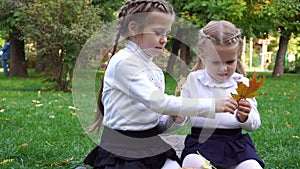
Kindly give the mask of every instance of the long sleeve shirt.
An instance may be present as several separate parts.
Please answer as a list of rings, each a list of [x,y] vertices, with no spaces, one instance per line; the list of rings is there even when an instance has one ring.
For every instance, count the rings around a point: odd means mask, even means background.
[[[206,98],[208,99],[186,98],[171,96],[164,93],[165,87],[164,76],[162,70],[155,65],[152,61],[153,57],[146,55],[138,45],[131,41],[129,41],[125,48],[121,50],[112,57],[108,65],[104,78],[103,94],[102,99],[105,111],[104,112],[103,123],[104,125],[113,129],[126,130],[130,130],[134,131],[139,130],[146,130],[156,126],[160,123],[160,117],[163,115],[197,116],[213,118],[215,117],[215,103],[214,99]]]
[[[230,96],[231,92],[236,94],[237,82],[242,82],[247,85],[249,84],[249,79],[235,72],[226,82],[222,83],[217,82],[209,76],[206,70],[198,70],[198,71],[190,73],[184,85],[183,85],[181,93],[182,97],[199,98],[218,98],[226,96]],[[247,100],[251,103],[251,110],[248,117],[247,121],[243,123],[239,122],[236,116],[236,110],[234,115],[227,113],[217,113],[214,119],[203,118],[199,117],[189,117],[190,124],[192,127],[209,128],[233,129],[242,128],[248,131],[253,131],[257,129],[261,124],[260,117],[259,113],[257,109],[257,102],[254,97]]]

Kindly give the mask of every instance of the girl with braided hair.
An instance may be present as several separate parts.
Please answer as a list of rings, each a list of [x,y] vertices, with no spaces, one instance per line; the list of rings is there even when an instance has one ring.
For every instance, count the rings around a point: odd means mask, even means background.
[[[188,117],[191,127],[191,133],[186,137],[185,146],[181,158],[183,167],[193,167],[197,169],[201,169],[206,160],[210,161],[212,165],[219,169],[257,169],[265,167],[263,161],[257,156],[253,142],[248,134],[242,134],[242,129],[251,132],[257,130],[261,124],[260,117],[257,107],[257,103],[254,97],[250,99],[241,99],[238,104],[237,110],[233,114],[220,113],[213,119],[198,117]],[[196,67],[200,67],[204,66],[204,69],[195,71],[189,74],[187,80],[183,86],[181,92],[182,97],[199,98],[204,98],[230,96],[232,92],[236,94],[237,82],[249,83],[249,79],[245,77],[245,72],[239,60],[242,52],[243,41],[241,31],[233,23],[223,20],[218,21],[211,21],[199,31],[198,44],[198,52],[200,59]]]
[[[215,99],[211,98],[201,99],[203,98],[184,98],[172,96],[164,94],[164,76],[162,70],[155,65],[152,61],[166,45],[169,32],[175,19],[175,15],[172,6],[164,0],[129,0],[119,11],[118,30],[113,51],[104,76],[102,86],[98,98],[98,109],[95,121],[90,130],[91,131],[98,129],[102,123],[104,127],[101,138],[100,145],[93,149],[83,162],[90,165],[96,169],[154,169],[167,168],[178,169],[180,161],[172,147],[160,138],[159,134],[165,131],[178,128],[183,125],[185,119],[180,116],[197,116],[213,118],[216,112],[233,112],[237,105],[236,101],[231,98],[227,97]],[[126,44],[124,48],[115,53],[120,40],[126,40]]]

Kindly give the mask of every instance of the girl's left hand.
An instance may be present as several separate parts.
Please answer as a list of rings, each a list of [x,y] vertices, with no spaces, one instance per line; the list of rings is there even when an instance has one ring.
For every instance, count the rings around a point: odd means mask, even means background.
[[[251,105],[246,99],[242,99],[238,101],[237,116],[238,120],[242,123],[244,123],[248,118],[248,116],[251,110]]]

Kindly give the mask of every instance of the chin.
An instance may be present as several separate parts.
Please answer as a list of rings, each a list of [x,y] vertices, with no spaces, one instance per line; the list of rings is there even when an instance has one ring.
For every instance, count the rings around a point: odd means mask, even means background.
[[[218,77],[217,80],[218,82],[222,83],[227,81],[228,79],[227,75],[226,77]]]

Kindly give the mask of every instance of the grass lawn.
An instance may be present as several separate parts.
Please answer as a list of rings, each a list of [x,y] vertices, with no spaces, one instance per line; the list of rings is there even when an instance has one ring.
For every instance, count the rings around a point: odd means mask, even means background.
[[[54,91],[37,91],[40,89],[47,88],[39,76],[29,71],[30,77],[26,78],[8,78],[0,74],[0,150],[0,168],[74,168],[83,164],[82,162],[85,157],[96,145],[89,137],[83,134],[83,130],[77,116],[76,112],[73,108],[73,102],[72,93],[66,93]],[[259,91],[260,95],[257,99],[262,121],[262,126],[256,131],[251,134],[259,154],[265,162],[268,169],[278,168],[279,169],[295,169],[300,168],[300,127],[299,123],[300,97],[300,74],[285,74],[283,78],[276,79],[272,79],[270,73],[258,73],[266,76],[265,83]],[[174,81],[167,78],[167,93],[174,94]],[[175,134],[186,134],[189,132],[188,125],[186,125],[178,130]]]

